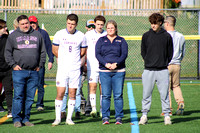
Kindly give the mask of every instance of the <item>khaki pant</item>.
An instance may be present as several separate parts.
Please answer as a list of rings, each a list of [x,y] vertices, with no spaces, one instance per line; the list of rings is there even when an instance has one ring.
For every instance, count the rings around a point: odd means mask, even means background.
[[[180,73],[181,67],[182,66],[173,64],[168,66],[169,74],[169,79],[170,83],[169,88],[169,93],[170,107],[172,111],[171,93],[171,89],[173,91],[175,100],[178,105],[179,103],[184,101],[182,94],[182,92],[180,86]]]

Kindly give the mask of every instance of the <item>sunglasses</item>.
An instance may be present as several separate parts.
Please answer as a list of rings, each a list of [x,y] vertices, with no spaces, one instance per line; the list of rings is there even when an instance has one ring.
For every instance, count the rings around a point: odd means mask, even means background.
[[[90,28],[92,28],[90,27],[95,28],[95,25],[90,25],[86,27]]]

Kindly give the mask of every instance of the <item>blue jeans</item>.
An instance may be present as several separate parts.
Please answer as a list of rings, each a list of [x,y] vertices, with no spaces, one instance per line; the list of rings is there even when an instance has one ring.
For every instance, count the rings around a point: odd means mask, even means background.
[[[43,101],[44,95],[44,79],[45,71],[45,67],[44,67],[40,69],[39,72],[38,88],[38,96],[36,106],[36,108],[40,107],[44,107]]]
[[[125,74],[125,72],[100,72],[100,78],[102,90],[102,119],[106,118],[110,118],[110,105],[112,90],[113,92],[114,99],[115,113],[115,118],[122,118],[124,114],[123,113],[123,89]]]
[[[12,111],[13,121],[14,123],[18,121],[24,123],[29,121],[31,108],[33,103],[34,103],[34,97],[37,85],[38,85],[38,72],[36,71],[27,70],[15,71],[13,70],[12,74],[14,90],[14,94],[12,106]]]
[[[75,108],[75,112],[80,112],[81,98],[80,89],[81,83],[80,85],[81,81],[81,77],[80,80],[79,87],[77,88],[76,95],[76,101]],[[64,94],[62,107],[61,112],[66,112],[67,101],[68,91],[68,86],[66,86],[65,94]]]

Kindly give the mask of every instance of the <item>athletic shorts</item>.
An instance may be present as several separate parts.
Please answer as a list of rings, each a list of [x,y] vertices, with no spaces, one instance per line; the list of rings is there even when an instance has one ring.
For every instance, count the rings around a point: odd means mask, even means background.
[[[66,72],[62,70],[58,70],[57,72],[56,79],[56,86],[59,87],[67,87],[68,84],[69,86],[69,88],[78,88],[80,81],[79,83],[80,79],[80,70],[78,70],[70,71]]]
[[[99,71],[94,71],[88,70],[87,72],[88,82],[91,83],[98,83],[99,82],[100,83],[99,75]]]

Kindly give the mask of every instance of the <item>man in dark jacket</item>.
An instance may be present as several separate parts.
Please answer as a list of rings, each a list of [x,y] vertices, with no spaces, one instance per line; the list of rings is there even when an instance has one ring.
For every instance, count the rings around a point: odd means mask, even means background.
[[[143,91],[142,108],[142,112],[143,114],[139,122],[140,125],[145,125],[147,122],[147,114],[150,110],[152,93],[156,81],[157,85],[160,95],[162,107],[162,111],[165,115],[164,121],[165,125],[169,125],[171,124],[171,120],[169,115],[170,109],[169,97],[168,93],[169,83],[169,72],[167,67],[172,58],[173,54],[173,44],[172,39],[170,35],[167,31],[162,28],[162,25],[164,21],[164,17],[160,14],[158,13],[154,13],[149,17],[149,21],[151,24],[151,29],[147,32],[143,34],[141,48],[141,53],[142,57],[144,60],[144,65],[145,67],[144,71],[142,75]]]
[[[22,15],[17,18],[17,20],[19,24],[19,28],[16,30],[11,34],[9,36],[7,40],[5,51],[5,59],[9,66],[13,68],[12,74],[13,78],[14,94],[13,100],[12,111],[14,126],[17,127],[21,127],[23,122],[26,126],[33,126],[35,125],[29,122],[31,108],[34,101],[34,97],[37,85],[38,85],[38,72],[40,68],[44,67],[44,66],[46,59],[46,53],[44,41],[42,36],[39,32],[34,30],[30,27],[30,23],[27,16],[26,15]]]
[[[48,63],[48,69],[49,71],[52,67],[52,65],[54,61],[54,56],[52,52],[52,47],[50,39],[48,33],[44,30],[39,27],[38,20],[35,16],[31,16],[29,17],[29,21],[30,23],[32,28],[35,30],[39,31],[41,33],[44,40],[46,51],[49,58]],[[43,99],[44,97],[44,79],[45,71],[45,67],[41,68],[40,67],[39,73],[38,90],[38,95],[36,107],[38,111],[43,111],[44,109]]]
[[[6,21],[5,21],[1,19],[0,20],[0,83],[1,81],[4,88],[6,100],[8,113],[7,117],[12,117],[12,112],[11,114],[12,106],[13,93],[12,82],[12,70],[10,66],[6,63],[4,56],[4,52],[6,44],[6,43],[8,36]],[[0,102],[0,108],[4,106],[2,106],[3,98],[0,98],[1,99]],[[2,110],[1,108],[0,112]]]

